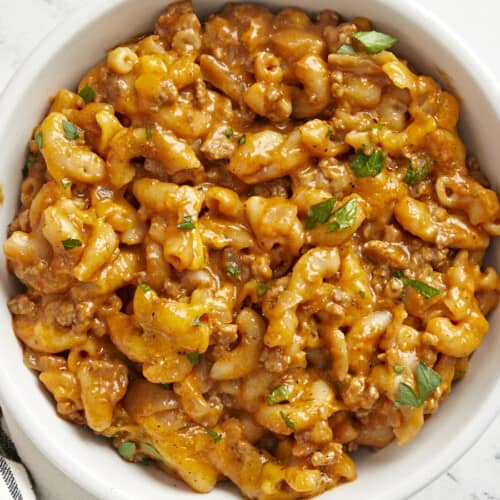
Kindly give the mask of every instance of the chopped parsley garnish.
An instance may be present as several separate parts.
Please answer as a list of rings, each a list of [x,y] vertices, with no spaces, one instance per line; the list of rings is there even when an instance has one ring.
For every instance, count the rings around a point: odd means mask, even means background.
[[[332,232],[347,228],[353,225],[356,219],[357,202],[357,198],[353,198],[338,209],[333,212],[329,220],[331,221],[327,229],[327,233]]]
[[[43,148],[43,135],[42,131],[40,131],[36,134],[35,138],[35,142],[37,146],[40,150]]]
[[[145,451],[146,451],[151,455],[158,459],[161,459],[162,457],[158,450],[152,445],[150,443],[142,442],[141,443],[141,448]]]
[[[398,374],[401,374],[404,370],[404,366],[400,365],[394,365],[393,367],[393,371]]]
[[[82,242],[78,239],[69,238],[67,239],[61,241],[61,242],[65,250],[71,250],[77,247],[81,247],[82,246]]]
[[[195,352],[191,352],[186,355],[191,364],[197,364],[199,360],[199,353]]]
[[[195,228],[195,226],[192,220],[192,216],[187,215],[183,217],[183,222],[182,222],[176,225],[177,229],[182,230],[191,230]]]
[[[420,407],[423,402],[420,399],[416,394],[412,387],[405,383],[401,382],[399,385],[398,392],[399,399],[393,402],[396,408],[400,408],[405,405],[410,406],[417,408]]]
[[[123,442],[118,446],[117,450],[121,457],[129,460],[133,458],[136,452],[137,448],[135,443],[134,442],[126,441],[127,442]]]
[[[441,294],[441,291],[433,287],[422,281],[418,280],[409,279],[404,276],[404,272],[401,270],[396,270],[392,275],[392,277],[402,280],[404,286],[409,286],[413,288],[418,292],[424,297],[428,299],[436,296]]]
[[[429,397],[440,384],[442,379],[440,375],[435,371],[431,368],[424,364],[425,363],[420,362],[417,368],[417,378],[419,390],[420,397],[425,400]]]
[[[406,172],[404,179],[403,179],[405,183],[412,186],[420,182],[426,178],[428,174],[429,168],[428,163],[426,163],[420,168],[414,168],[411,161]]]
[[[238,143],[240,145],[242,145],[246,143],[246,135],[244,134],[239,138]]]
[[[68,140],[75,140],[79,139],[80,135],[78,129],[78,127],[73,123],[69,121],[65,120],[63,120],[62,125],[63,125],[63,129],[65,136]]]
[[[67,178],[64,178],[60,180],[62,187],[65,189],[69,186],[71,185],[71,180]]]
[[[145,132],[147,140],[151,140],[153,135],[152,129],[150,127],[146,127],[145,130]]]
[[[200,326],[201,323],[200,318],[201,317],[197,317],[193,320],[192,324],[195,328],[196,327]]]
[[[261,282],[257,282],[256,285],[256,293],[257,297],[261,298],[262,297],[270,290],[270,287],[266,284]]]
[[[289,401],[290,396],[288,386],[284,384],[281,384],[273,389],[267,396],[266,400],[269,405],[277,404],[285,401]]]
[[[399,397],[394,403],[397,408],[400,408],[405,405],[417,408],[421,406],[440,384],[442,379],[440,375],[431,368],[421,362],[418,363],[416,374],[418,392],[418,396],[415,392],[412,387],[405,383],[401,382],[398,389]]]
[[[384,156],[382,151],[378,150],[369,155],[365,155],[362,150],[358,150],[350,163],[350,167],[357,177],[367,177],[369,176],[374,177],[380,173],[384,165]]]
[[[83,99],[86,104],[88,104],[94,100],[96,96],[96,92],[95,91],[91,86],[87,85],[86,85],[80,90],[79,95]]]
[[[441,294],[441,291],[421,281],[417,280],[410,280],[407,279],[403,280],[406,285],[410,286],[426,298],[431,298]]]
[[[465,375],[466,374],[466,370],[455,369],[454,373],[453,380],[454,381],[462,379]]]
[[[354,55],[357,53],[356,52],[353,46],[349,44],[342,44],[337,51],[338,54],[350,55]]]
[[[305,224],[306,230],[310,230],[315,228],[320,225],[326,223],[332,215],[334,206],[336,202],[336,197],[331,197],[323,202],[313,205],[309,208],[308,212],[305,217]]]
[[[306,230],[310,230],[328,222],[330,222],[327,229],[327,232],[332,232],[349,227],[355,222],[357,205],[357,200],[354,198],[345,203],[345,204],[336,210],[332,210],[336,202],[336,197],[332,197],[322,202],[311,206],[305,217],[305,224]]]
[[[360,297],[360,298],[364,299],[366,297],[366,293],[362,290],[358,290],[358,294]]]
[[[368,54],[376,54],[384,50],[386,50],[394,46],[397,42],[397,38],[380,32],[374,31],[363,31],[352,34],[351,37],[360,42],[366,50]]]
[[[240,266],[233,264],[232,264],[225,267],[224,272],[230,276],[235,279],[238,279],[241,272],[241,270]]]
[[[166,384],[162,383],[159,384],[159,385],[162,389],[167,390],[172,390],[172,386],[173,387],[171,383]]]
[[[232,128],[228,127],[225,131],[224,134],[227,138],[231,138],[233,136],[233,132]]]
[[[293,431],[295,431],[295,425],[293,421],[289,418],[289,416],[282,411],[279,412],[280,416],[285,423],[287,427]]]
[[[36,155],[30,153],[23,166],[22,173],[23,177],[27,177],[29,173],[29,170],[35,162],[36,160]]]
[[[215,431],[209,428],[205,428],[206,431],[209,436],[216,442],[221,440],[222,438],[222,434],[218,433]]]
[[[329,138],[333,136],[333,130],[330,126],[327,130],[326,134],[326,138],[327,137]]]
[[[152,291],[152,288],[148,285],[144,283],[141,283],[139,286],[140,289],[145,293]]]

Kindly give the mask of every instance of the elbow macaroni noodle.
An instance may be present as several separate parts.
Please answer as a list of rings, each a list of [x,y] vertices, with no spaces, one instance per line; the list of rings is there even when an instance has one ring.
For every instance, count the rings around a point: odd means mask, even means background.
[[[198,492],[207,492],[227,476],[248,499],[294,499],[315,495],[357,476],[349,453],[362,445],[380,449],[395,439],[401,445],[412,439],[467,369],[467,361],[488,331],[486,316],[497,304],[500,284],[495,270],[481,266],[491,236],[500,235],[500,208],[497,194],[490,189],[457,134],[458,101],[429,77],[419,75],[389,50],[369,51],[360,38],[372,25],[365,17],[344,21],[333,11],[321,11],[314,20],[293,7],[276,13],[252,4],[230,4],[201,24],[187,0],[171,4],[157,21],[154,33],[116,47],[81,79],[77,92],[59,90],[48,113],[34,133],[21,190],[21,205],[4,248],[10,269],[27,288],[9,302],[15,333],[24,345],[25,364],[39,372],[40,381],[55,398],[58,414],[110,439],[124,459],[134,462],[153,460],[166,472],[177,475]]]

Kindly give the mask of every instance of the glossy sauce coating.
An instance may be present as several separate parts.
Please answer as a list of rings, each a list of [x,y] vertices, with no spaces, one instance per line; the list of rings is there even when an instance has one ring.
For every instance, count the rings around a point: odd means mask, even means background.
[[[313,19],[293,7],[276,13],[253,4],[231,4],[202,22],[187,1],[171,4],[156,22],[154,33],[117,46],[80,81],[78,92],[59,90],[43,122],[34,130],[21,191],[21,205],[4,248],[10,269],[27,288],[9,302],[15,333],[23,343],[25,361],[55,398],[59,415],[110,438],[122,457],[133,462],[152,460],[199,492],[207,492],[227,476],[247,498],[290,499],[315,495],[357,476],[349,453],[362,445],[380,449],[395,439],[401,445],[411,440],[465,372],[468,360],[488,330],[487,313],[498,304],[499,281],[495,270],[481,266],[491,236],[500,234],[498,200],[457,134],[459,102],[428,76],[420,76],[389,50],[372,50],[361,42],[363,33],[374,31],[365,17],[344,21],[333,11],[322,11]]]

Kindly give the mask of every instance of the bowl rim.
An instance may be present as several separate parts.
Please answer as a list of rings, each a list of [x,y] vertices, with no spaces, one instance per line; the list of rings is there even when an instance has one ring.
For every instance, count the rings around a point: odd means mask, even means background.
[[[95,467],[82,467],[82,462],[66,447],[45,431],[25,397],[16,390],[13,375],[0,364],[0,399],[7,412],[23,432],[46,459],[84,490],[100,499],[107,493],[112,494],[113,488]],[[31,85],[33,75],[37,74],[55,54],[62,43],[100,17],[120,6],[135,0],[108,0],[105,4],[100,0],[93,0],[80,6],[58,22],[33,50],[11,77],[0,95],[0,137],[3,129],[2,117],[8,115],[19,100],[19,96]],[[410,485],[394,487],[384,496],[384,500],[395,500],[407,498],[427,485],[451,467],[482,435],[500,412],[500,382],[491,391],[460,433],[460,439],[456,439],[440,452],[431,457],[412,477]],[[417,17],[421,25],[427,24],[426,31],[437,33],[452,47],[452,52],[460,51],[463,66],[467,67],[473,84],[489,97],[488,101],[500,121],[500,86],[491,70],[482,63],[478,56],[450,26],[416,0],[374,0],[397,12],[399,16],[410,19]],[[266,4],[266,0],[235,0],[250,1]],[[290,0],[290,5],[303,0]]]

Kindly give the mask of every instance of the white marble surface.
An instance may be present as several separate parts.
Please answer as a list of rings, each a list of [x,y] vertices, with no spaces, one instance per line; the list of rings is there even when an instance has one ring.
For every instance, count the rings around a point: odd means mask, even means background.
[[[81,0],[0,0],[0,93],[16,69],[45,35],[58,23],[62,21],[81,4]],[[448,471],[412,498],[412,500],[440,500],[444,499],[465,500],[500,500],[500,415],[480,440],[469,452]],[[458,0],[420,0],[420,3],[436,13],[465,39],[471,48],[490,65],[492,70],[500,80],[500,59],[497,54],[500,41],[497,20],[500,14],[500,2],[496,0],[475,0],[473,5]],[[56,476],[47,463],[42,476],[50,479],[50,486],[46,485],[40,489],[45,492],[46,500],[60,498],[61,488],[64,484],[66,498],[92,500],[88,496],[79,491],[68,482]]]

